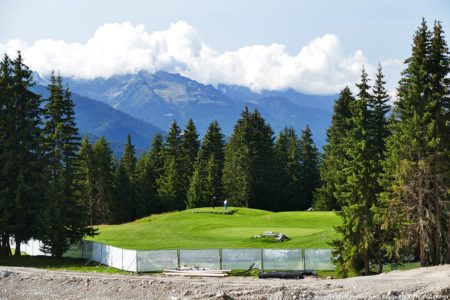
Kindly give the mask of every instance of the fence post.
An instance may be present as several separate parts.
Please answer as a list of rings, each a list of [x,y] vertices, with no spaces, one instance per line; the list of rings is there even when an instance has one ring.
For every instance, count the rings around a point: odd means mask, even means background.
[[[138,251],[136,250],[135,252],[136,256],[135,254],[136,268],[136,272],[139,272],[138,261]]]
[[[224,269],[222,267],[222,248],[219,248],[219,262],[220,270]]]
[[[264,250],[265,249],[261,248],[261,273],[264,272],[264,258],[263,260],[264,255],[263,254]]]
[[[177,249],[177,268],[179,269],[181,266],[180,250],[181,249]]]
[[[302,252],[303,264],[303,269],[306,270],[306,261],[305,252],[306,254],[305,248],[302,248]]]

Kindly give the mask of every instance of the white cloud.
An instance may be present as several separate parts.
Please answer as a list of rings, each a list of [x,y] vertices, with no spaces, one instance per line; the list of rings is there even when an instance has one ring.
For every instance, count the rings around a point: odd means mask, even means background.
[[[352,85],[359,79],[361,67],[364,63],[367,69],[371,69],[362,51],[358,50],[348,55],[336,35],[329,34],[316,38],[305,46],[295,55],[290,55],[284,45],[277,44],[248,46],[232,51],[220,53],[210,48],[201,40],[195,29],[185,22],[180,21],[171,25],[167,30],[147,33],[143,25],[134,26],[128,22],[102,25],[86,43],[67,43],[61,40],[42,40],[30,45],[18,40],[12,40],[0,46],[0,52],[15,56],[15,50],[22,50],[25,61],[32,69],[45,76],[55,69],[60,71],[62,75],[83,78],[107,77],[120,74],[132,73],[142,70],[153,72],[160,70],[179,73],[204,83],[224,83],[248,86],[254,90],[269,89],[279,89],[289,87],[309,93],[336,93],[345,85]],[[390,60],[391,65],[398,62]]]

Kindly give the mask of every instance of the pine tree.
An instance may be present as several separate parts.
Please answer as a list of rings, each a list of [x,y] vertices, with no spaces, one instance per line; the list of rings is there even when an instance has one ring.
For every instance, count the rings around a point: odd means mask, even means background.
[[[189,188],[187,197],[188,207],[198,207],[211,205],[213,208],[217,203],[218,199],[223,199],[222,174],[224,159],[224,137],[218,124],[215,120],[209,126],[204,138],[196,161],[194,173]]]
[[[2,242],[0,254],[5,255],[10,255],[9,237],[13,236],[17,244],[39,234],[43,216],[41,212],[45,204],[42,191],[44,185],[41,177],[43,170],[43,158],[41,146],[42,133],[41,126],[41,98],[29,90],[34,84],[31,72],[23,62],[22,56],[20,52],[12,62],[6,54],[0,64],[0,140],[1,144],[0,157],[0,173],[2,179],[0,185],[0,206],[1,210],[0,219]],[[20,255],[20,244],[16,249],[15,255]]]
[[[76,127],[72,100],[69,89],[63,89],[61,76],[51,75],[49,87],[50,95],[45,107],[45,113],[46,121],[44,129],[46,136],[46,148],[48,160],[48,182],[47,195],[49,202],[47,214],[49,225],[42,237],[44,244],[43,250],[50,253],[54,256],[61,257],[71,244],[79,241],[86,235],[95,235],[94,229],[87,227],[84,209],[76,195],[76,167],[79,142],[78,131]]]
[[[275,149],[277,165],[278,166],[276,183],[278,192],[278,197],[276,210],[288,211],[289,210],[295,210],[299,209],[301,201],[300,179],[301,175],[300,164],[300,150],[297,136],[294,129],[286,127],[283,131],[281,131],[275,145]]]
[[[372,153],[371,137],[368,130],[371,126],[371,121],[368,106],[372,96],[369,91],[368,76],[363,67],[360,84],[356,84],[359,90],[357,101],[352,102],[351,109],[352,116],[350,120],[351,129],[344,142],[345,148],[349,156],[349,160],[345,162],[338,174],[346,180],[336,186],[336,198],[342,206],[341,216],[343,221],[342,225],[337,226],[336,229],[341,238],[333,241],[335,261],[337,265],[337,269],[340,274],[346,276],[351,269],[361,273],[363,269],[365,276],[370,273],[371,248],[374,241],[374,233],[376,225],[374,221],[374,214],[371,208],[377,204],[376,185],[377,175],[374,169]]]
[[[339,172],[343,163],[349,159],[348,155],[345,148],[344,141],[352,128],[350,121],[352,114],[350,108],[352,104],[355,100],[349,88],[345,87],[341,92],[334,106],[334,111],[331,125],[327,131],[327,145],[324,146],[324,153],[320,165],[320,169],[321,187],[316,191],[314,206],[315,210],[337,210],[342,206],[338,202],[335,195],[336,191],[336,185],[339,185],[344,179]]]
[[[140,206],[141,216],[145,216],[151,213],[160,212],[164,209],[163,208],[157,194],[157,182],[163,172],[164,164],[164,149],[163,138],[161,134],[156,134],[152,142],[151,150],[143,154],[137,163],[138,183],[138,187],[140,202],[139,200]]]
[[[203,207],[211,203],[212,196],[211,189],[208,182],[207,161],[201,157],[201,154],[199,153],[195,166],[195,168],[190,184],[187,195],[187,208]]]
[[[183,161],[181,135],[181,131],[177,123],[174,121],[171,126],[169,133],[166,139],[164,163],[164,169],[163,173],[157,182],[158,184],[158,195],[166,211],[179,210],[186,207],[186,189],[183,172]]]
[[[97,215],[98,205],[97,201],[96,180],[96,172],[95,159],[93,150],[92,145],[89,140],[87,136],[85,136],[81,143],[79,155],[78,170],[78,188],[79,196],[83,204],[86,209],[86,220],[87,224],[92,225],[97,224]]]
[[[97,217],[96,224],[106,224],[110,222],[111,206],[113,202],[113,190],[114,182],[115,162],[112,150],[106,139],[103,137],[97,140],[93,147],[93,151],[95,171],[94,173],[95,177],[95,183],[97,210]]]
[[[231,205],[266,209],[270,210],[276,207],[276,199],[274,183],[274,164],[275,160],[274,147],[273,132],[270,126],[266,124],[259,112],[255,111],[252,113],[245,108],[236,124],[230,141],[226,148],[223,176],[223,181],[225,193],[229,198]]]
[[[137,179],[137,174],[136,170],[137,160],[134,146],[132,143],[130,134],[128,134],[127,139],[122,156],[119,160],[116,176],[115,192],[115,196],[113,209],[115,212],[114,222],[121,222],[135,220],[138,214],[139,216],[136,185]]]
[[[308,209],[312,206],[314,194],[320,183],[319,162],[319,153],[313,141],[311,129],[307,126],[302,132],[301,138],[299,142],[300,148],[299,158],[300,162],[300,193],[301,197],[299,202],[295,206],[295,210],[304,210]]]
[[[430,149],[430,158],[433,169],[433,199],[431,204],[434,217],[432,233],[433,232],[431,247],[432,264],[436,265],[444,261],[441,257],[442,254],[447,253],[447,263],[450,263],[450,221],[450,204],[443,208],[444,203],[448,203],[450,186],[450,80],[448,76],[450,72],[450,55],[449,51],[440,22],[435,22],[430,45],[430,52],[428,62],[428,66],[431,77],[430,101],[426,107],[429,124],[427,127],[427,138]],[[443,231],[447,226],[447,234]]]
[[[11,132],[13,132],[13,113],[14,107],[13,103],[12,90],[13,83],[12,82],[12,70],[10,58],[5,54],[0,64],[0,143],[3,147],[0,147],[0,173],[2,180],[0,180],[0,220],[1,236],[0,255],[5,256],[10,255],[11,251],[9,243],[11,231],[11,217],[14,210],[13,203],[11,200],[11,194],[7,189],[11,184],[12,177],[7,175],[12,171],[12,168],[8,166],[10,164],[12,148],[13,144],[10,140]]]
[[[190,181],[194,171],[194,167],[200,146],[199,137],[197,133],[195,125],[192,119],[189,119],[186,125],[186,129],[183,131],[181,147],[182,149],[182,167],[183,169],[182,174],[183,186],[185,187],[183,192],[186,196],[183,198],[187,200],[187,194],[189,187]]]
[[[430,264],[437,264],[441,262],[441,254],[448,250],[448,246],[444,246],[446,234],[442,230],[448,219],[447,211],[442,212],[442,205],[448,198],[448,164],[448,138],[449,132],[448,113],[449,109],[448,94],[449,53],[439,23],[435,24],[433,35],[429,30],[425,20],[424,19],[414,36],[411,57],[406,60],[407,68],[403,71],[398,90],[398,101],[394,102],[393,135],[388,140],[388,153],[384,169],[383,184],[386,190],[382,195],[384,210],[381,217],[385,230],[393,233],[393,239],[386,242],[385,248],[389,250],[388,255],[399,259],[417,249],[421,267]]]

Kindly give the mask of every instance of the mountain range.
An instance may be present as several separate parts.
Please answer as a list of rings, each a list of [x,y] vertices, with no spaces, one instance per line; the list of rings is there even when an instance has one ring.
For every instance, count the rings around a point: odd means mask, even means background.
[[[320,147],[325,144],[326,130],[330,123],[334,101],[338,95],[306,95],[292,89],[256,92],[241,86],[221,84],[216,86],[203,84],[180,75],[160,71],[153,74],[141,71],[135,74],[113,76],[108,78],[83,79],[63,78],[72,91],[78,125],[81,132],[99,136],[103,135],[112,142],[121,144],[125,142],[128,131],[132,136],[133,142],[138,148],[147,149],[153,136],[158,132],[162,133],[167,132],[174,119],[183,128],[189,118],[193,119],[200,135],[204,134],[211,121],[217,120],[226,136],[231,136],[235,122],[246,105],[250,110],[257,109],[271,126],[276,134],[286,126],[293,126],[298,133],[307,125],[311,126],[316,144]],[[45,79],[39,78],[38,82],[45,85]]]

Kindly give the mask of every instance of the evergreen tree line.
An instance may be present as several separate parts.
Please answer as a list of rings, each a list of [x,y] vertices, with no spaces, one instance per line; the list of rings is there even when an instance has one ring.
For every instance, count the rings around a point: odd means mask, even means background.
[[[0,63],[0,215],[0,224],[1,240],[0,255],[11,255],[9,239],[14,238],[16,242],[15,254],[20,255],[20,242],[35,238],[41,239],[44,243],[44,251],[60,257],[73,242],[79,241],[83,236],[96,234],[94,230],[86,226],[83,206],[79,200],[77,180],[79,139],[74,117],[74,109],[69,89],[64,87],[60,76],[52,75],[48,86],[49,94],[48,99],[43,99],[29,90],[34,85],[32,73],[23,62],[20,52],[13,61],[6,54]]]
[[[285,128],[275,141],[272,130],[257,111],[251,112],[245,107],[230,139],[227,144],[216,120],[210,124],[204,137],[201,142],[194,123],[190,118],[183,131],[175,120],[172,124],[167,137],[157,134],[153,139],[150,149],[138,158],[129,135],[122,157],[115,162],[107,141],[102,137],[93,146],[87,137],[83,139],[79,154],[79,184],[82,204],[86,207],[88,224],[119,223],[130,221],[154,213],[209,206],[213,207],[222,206],[223,201],[227,198],[229,205],[275,210],[300,210],[310,208],[312,204],[313,194],[319,183],[319,153],[313,142],[311,129],[307,126],[299,139],[293,128]]]
[[[360,83],[356,84],[358,93],[354,97],[349,88],[343,89],[334,107],[332,123],[327,132],[327,140],[320,168],[322,185],[316,192],[314,205],[316,209],[329,210],[339,210],[343,223],[336,228],[341,238],[333,241],[334,257],[338,272],[345,276],[351,271],[368,275],[375,265],[377,272],[382,272],[383,264],[419,260],[422,266],[450,263],[450,207],[449,203],[450,183],[450,100],[449,96],[450,82],[449,78],[450,66],[449,52],[440,22],[435,22],[432,32],[424,19],[414,36],[411,56],[405,62],[406,66],[399,83],[397,99],[391,107],[380,65],[372,88],[367,74],[363,68]]]

